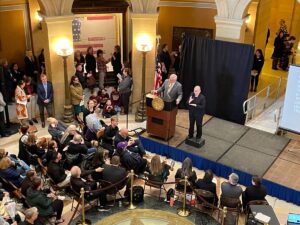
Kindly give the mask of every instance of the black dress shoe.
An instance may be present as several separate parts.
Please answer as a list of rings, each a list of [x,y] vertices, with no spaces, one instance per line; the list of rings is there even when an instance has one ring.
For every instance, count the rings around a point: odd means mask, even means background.
[[[32,120],[29,120],[29,125],[33,126],[32,125],[34,124]]]
[[[33,118],[32,120],[34,123],[38,123],[37,119]]]
[[[45,122],[42,122],[42,128],[45,128]]]

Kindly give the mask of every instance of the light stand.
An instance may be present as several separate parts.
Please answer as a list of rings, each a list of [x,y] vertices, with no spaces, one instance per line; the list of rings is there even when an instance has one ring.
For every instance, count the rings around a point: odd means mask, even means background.
[[[151,42],[150,37],[146,35],[143,35],[138,38],[136,47],[138,48],[136,49],[142,53],[142,81],[141,96],[141,100],[138,107],[135,117],[135,121],[138,122],[142,122],[146,120],[146,108],[145,91],[145,87],[146,67],[146,56],[147,52],[151,51],[153,46]]]
[[[58,42],[56,51],[57,55],[61,56],[63,60],[64,74],[65,94],[65,98],[64,111],[63,120],[65,123],[69,123],[73,122],[73,108],[71,104],[70,103],[70,99],[69,84],[67,66],[67,60],[68,56],[72,55],[73,51],[72,46],[71,48],[67,40],[63,39],[61,39],[60,42]]]
[[[145,95],[145,88],[146,64],[146,56],[147,52],[145,51],[143,51],[142,54],[142,81],[141,96],[141,100],[139,104],[139,106],[136,113],[135,120],[137,122],[142,122],[146,120],[146,112]]]

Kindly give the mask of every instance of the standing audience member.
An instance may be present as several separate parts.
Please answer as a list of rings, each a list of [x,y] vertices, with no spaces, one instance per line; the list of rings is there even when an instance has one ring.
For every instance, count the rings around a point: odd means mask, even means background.
[[[261,49],[257,49],[254,56],[253,66],[251,72],[251,78],[250,91],[252,91],[256,92],[257,90],[258,83],[259,79],[259,76],[263,67],[264,63],[264,57]]]
[[[97,67],[99,74],[99,88],[102,89],[104,88],[104,82],[107,70],[107,68],[106,64],[111,60],[109,58],[108,60],[104,58],[103,54],[103,50],[99,49],[98,51],[97,49]]]
[[[15,91],[16,107],[16,111],[17,117],[21,124],[24,119],[28,119],[28,113],[27,104],[27,100],[30,99],[31,95],[26,95],[25,90],[24,91],[25,84],[24,80],[20,80],[18,83],[18,84]]]
[[[175,179],[179,179],[180,180],[185,178],[186,175],[188,177],[188,181],[190,182],[192,186],[195,186],[195,183],[197,179],[197,176],[195,172],[192,167],[193,167],[191,159],[188,156],[182,163],[182,167],[178,169],[175,175]],[[181,190],[184,188],[182,184],[178,183],[176,186],[176,189]],[[188,187],[187,190],[188,192],[192,191],[190,187]]]
[[[274,51],[272,55],[272,60],[273,58],[272,65],[272,69],[274,70],[278,70],[278,64],[281,57],[282,57],[285,46],[284,43],[284,33],[281,31],[275,39],[274,44]]]
[[[23,79],[23,74],[24,76],[23,71],[22,73],[19,69],[19,67],[17,63],[12,63],[10,71],[14,79],[16,80],[15,85],[16,85],[17,85],[19,81]],[[14,86],[14,87],[15,88],[16,86]]]
[[[39,107],[41,122],[42,120],[42,126],[44,129],[45,125],[45,119],[44,108],[46,108],[48,116],[48,117],[52,117],[53,115],[53,105],[52,107],[53,99],[53,87],[51,82],[47,80],[47,76],[45,74],[41,74],[40,79],[41,77],[41,81],[38,85],[37,88],[37,92],[38,98],[37,103]]]
[[[238,185],[239,177],[236,173],[231,173],[228,181],[224,181],[221,185],[221,199],[224,198],[239,199],[242,193],[243,192],[241,187]]]
[[[292,36],[288,38],[287,39],[284,43],[285,45],[285,49],[284,49],[281,61],[281,66],[282,70],[286,70],[286,71],[288,70],[289,62],[289,57],[290,55],[294,55],[296,51],[293,48],[296,38],[293,36]]]
[[[21,137],[19,139],[19,147],[18,158],[24,161],[28,164],[29,163],[28,159],[28,155],[26,150],[26,146],[28,138],[29,133],[28,135],[29,126],[27,125],[21,125],[20,129],[19,130],[21,134]]]
[[[181,54],[181,50],[182,46],[181,43],[178,47],[178,50],[175,54],[174,68],[177,75],[178,76],[180,76],[180,66]]]
[[[93,48],[94,47],[90,46],[87,48],[87,52],[85,58],[86,65],[85,68],[87,73],[91,73],[94,77],[96,73],[96,60],[94,56]]]
[[[83,110],[84,104],[83,105],[84,98],[82,85],[80,83],[78,77],[72,75],[70,85],[70,90],[71,104],[73,105],[74,111],[74,116],[76,121],[80,123],[81,119],[80,120],[79,114],[84,111]]]
[[[6,133],[5,132],[5,123],[4,112],[4,108],[6,105],[5,101],[4,101],[2,93],[0,91],[0,133],[1,137],[6,137],[10,136]]]
[[[171,63],[171,59],[170,55],[168,51],[168,46],[167,44],[163,44],[162,46],[162,50],[159,56],[159,59],[162,66],[162,81],[164,82],[168,77],[170,67]]]
[[[261,183],[261,178],[257,176],[253,176],[252,179],[252,186],[248,186],[242,195],[243,206],[244,210],[245,208],[250,201],[257,200],[265,200],[265,198],[267,194],[267,190]]]
[[[288,33],[287,27],[285,23],[285,20],[281,19],[279,23],[280,25],[278,32],[276,33],[277,35],[281,32],[285,35],[289,34]]]
[[[83,89],[86,88],[86,79],[83,69],[83,65],[79,63],[78,64],[77,63],[75,67],[76,69],[75,76],[78,78],[81,85]]]
[[[42,182],[41,178],[37,177],[34,177],[33,181],[32,179],[32,187],[30,187],[27,191],[27,195],[26,199],[31,206],[37,208],[41,217],[48,217],[54,215],[52,214],[56,213],[56,219],[55,224],[63,223],[64,219],[61,218],[63,209],[63,201],[58,199],[56,195],[52,193],[48,194],[48,195],[42,191]]]
[[[45,62],[44,51],[44,47],[41,51],[41,52],[38,57],[38,61],[40,69],[41,74],[42,73],[45,73],[46,72],[45,69]]]
[[[76,50],[74,54],[74,61],[75,65],[78,64],[80,64],[83,68],[83,66],[85,63],[85,59],[81,51],[80,50]]]
[[[25,72],[26,76],[30,76],[36,83],[37,81],[38,71],[38,67],[36,58],[31,50],[27,51],[26,50],[26,54],[24,59],[25,67]]]
[[[123,71],[123,75],[121,79],[119,79],[119,85],[118,87],[120,95],[121,103],[122,108],[123,106],[123,110],[124,114],[128,114],[129,108],[129,101],[131,93],[132,90],[131,90],[133,82],[131,77],[129,74],[129,68],[125,68]]]
[[[212,197],[206,198],[204,199],[210,203],[214,203],[212,204],[217,205],[218,201],[218,197],[216,191],[216,185],[213,181],[213,176],[214,176],[212,171],[210,170],[206,170],[203,179],[198,179],[195,184],[195,186],[199,189],[203,190],[208,191],[214,194],[214,198]]]
[[[113,67],[114,74],[116,75],[121,73],[122,66],[121,61],[121,50],[119,45],[116,45],[114,48],[114,53],[112,55],[111,59],[111,63]]]
[[[31,96],[30,97],[27,101],[28,116],[30,121],[32,121],[36,123],[38,123],[37,119],[36,118],[36,109],[37,99],[36,90],[36,86],[33,82],[31,77],[27,77],[25,80],[25,85],[24,89],[27,96]]]
[[[15,78],[11,72],[9,67],[8,62],[5,58],[2,63],[3,68],[4,80],[5,85],[6,89],[6,97],[5,101],[9,104],[10,104],[14,101],[12,99],[14,90],[17,84],[17,79]],[[1,91],[4,93],[4,90]]]
[[[121,142],[126,142],[127,144],[127,146],[126,146],[129,151],[140,154],[141,158],[142,157],[147,154],[142,144],[138,139],[136,140],[129,136],[127,128],[121,128],[119,132],[115,135],[115,137],[114,141],[115,147]]]

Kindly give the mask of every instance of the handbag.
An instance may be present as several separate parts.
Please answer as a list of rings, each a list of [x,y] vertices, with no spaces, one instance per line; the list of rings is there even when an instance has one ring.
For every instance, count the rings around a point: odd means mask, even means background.
[[[256,70],[251,70],[251,76],[255,76],[254,77],[258,75],[258,71]]]
[[[88,88],[93,87],[96,85],[96,81],[94,77],[93,76],[89,76],[91,77],[88,77],[86,81],[87,85]]]

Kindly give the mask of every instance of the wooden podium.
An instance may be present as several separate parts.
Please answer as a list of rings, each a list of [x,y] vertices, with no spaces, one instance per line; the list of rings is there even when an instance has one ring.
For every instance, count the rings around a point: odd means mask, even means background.
[[[175,103],[171,103],[165,102],[165,106],[163,110],[162,111],[158,111],[152,108],[152,98],[147,97],[146,99],[147,109],[146,107],[147,117],[147,130],[148,134],[167,140],[174,136],[176,123],[177,107]]]

